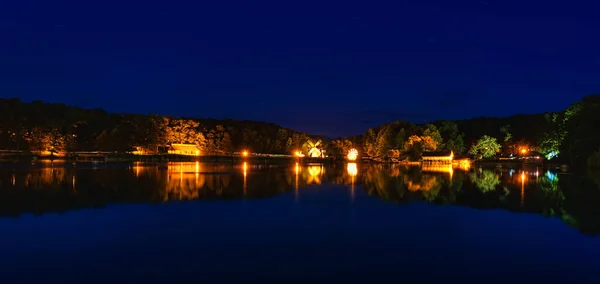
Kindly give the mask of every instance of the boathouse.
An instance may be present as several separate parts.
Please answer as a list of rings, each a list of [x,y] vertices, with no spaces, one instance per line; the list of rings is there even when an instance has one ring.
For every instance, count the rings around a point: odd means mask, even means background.
[[[168,150],[169,155],[170,154],[183,155],[187,155],[198,156],[200,153],[200,149],[194,144],[171,144]]]
[[[422,155],[421,160],[423,164],[452,164],[453,159],[454,155],[451,151],[447,152],[424,152]]]

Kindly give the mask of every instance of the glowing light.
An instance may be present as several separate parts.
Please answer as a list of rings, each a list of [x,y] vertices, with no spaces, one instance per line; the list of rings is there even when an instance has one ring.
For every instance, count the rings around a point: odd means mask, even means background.
[[[357,164],[355,163],[348,163],[347,166],[347,171],[349,175],[353,177],[357,175],[358,173]]]
[[[316,158],[319,157],[324,157],[324,150],[321,150],[322,146],[322,140],[319,140],[313,143],[310,139],[306,143],[310,149],[307,156]]]
[[[294,155],[298,157],[304,157],[304,153],[303,155],[300,151],[295,151]]]
[[[243,190],[245,196],[247,193],[247,162],[244,162],[243,165]]]
[[[355,197],[355,187],[354,189],[355,178],[358,173],[357,164],[355,163],[348,163],[347,166],[347,171],[348,173],[351,177],[351,189],[350,193],[351,201],[353,201]]]
[[[315,147],[314,147],[310,149],[308,153],[309,157],[322,157],[322,153],[321,150]]]
[[[309,174],[310,176],[315,177],[319,175],[320,175],[321,171],[321,167],[317,166],[309,166],[308,168]]]
[[[527,149],[523,149],[525,148],[521,149],[521,153],[523,154],[527,153]]]
[[[347,159],[351,161],[355,161],[357,159],[358,155],[358,151],[356,149],[352,148],[353,149],[350,149],[347,155]]]
[[[298,163],[296,163],[295,166],[295,174],[298,175],[300,171],[300,168]]]
[[[549,179],[547,180],[554,181],[557,179],[557,175],[549,171],[546,172],[546,177]]]
[[[308,169],[309,177],[307,181],[310,184],[321,184],[321,176],[322,170],[321,166],[309,166]]]
[[[243,151],[242,154],[243,157],[247,157],[248,155],[248,151]]]
[[[554,151],[551,152],[546,155],[546,158],[549,160],[557,156],[557,153]]]
[[[521,195],[520,206],[523,207],[524,205],[524,200],[525,196],[524,191],[525,185],[525,181],[526,175],[525,177],[525,172],[522,172],[521,175]]]
[[[200,172],[199,166],[199,162],[196,162],[195,165],[195,172],[196,174]]]

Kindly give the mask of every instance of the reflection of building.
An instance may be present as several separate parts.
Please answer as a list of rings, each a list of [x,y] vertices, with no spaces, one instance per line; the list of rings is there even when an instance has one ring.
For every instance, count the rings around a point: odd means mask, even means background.
[[[424,164],[421,169],[423,173],[424,172],[428,172],[447,173],[452,174],[453,172],[453,168],[452,164],[433,165],[429,164]]]
[[[453,159],[453,153],[451,152],[424,152],[422,155],[422,162],[425,164],[451,164]]]
[[[171,144],[169,149],[168,152],[169,154],[186,155],[194,155],[196,156],[200,154],[200,151],[198,147],[194,144]]]
[[[321,175],[323,170],[322,165],[320,166],[316,166],[312,165],[314,166],[308,166],[307,168],[309,176],[307,180],[307,183],[312,184],[321,184]]]
[[[167,177],[166,190],[168,199],[183,200],[195,199],[198,198],[199,190],[206,184],[206,176],[202,174],[199,174],[200,170],[200,165],[197,161],[196,163],[183,163],[169,164],[167,170]]]

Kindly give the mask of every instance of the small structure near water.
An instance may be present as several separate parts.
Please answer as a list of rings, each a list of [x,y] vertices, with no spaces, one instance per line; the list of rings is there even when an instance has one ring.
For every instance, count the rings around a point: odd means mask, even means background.
[[[452,164],[453,158],[454,157],[453,152],[449,151],[450,152],[424,152],[422,155],[421,160],[423,164],[434,164],[439,165]]]
[[[168,150],[169,155],[170,154],[183,155],[194,156],[198,156],[200,155],[200,151],[198,147],[194,144],[171,144]]]

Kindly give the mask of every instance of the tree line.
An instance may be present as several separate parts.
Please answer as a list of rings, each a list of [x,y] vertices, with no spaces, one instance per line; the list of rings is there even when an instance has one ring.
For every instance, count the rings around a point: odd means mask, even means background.
[[[271,123],[252,121],[224,120],[168,117],[153,114],[147,115],[110,113],[100,109],[87,109],[61,104],[44,103],[40,101],[26,103],[16,99],[0,99],[0,149],[6,150],[71,152],[80,151],[104,151],[127,152],[142,148],[145,152],[154,153],[160,151],[161,147],[170,143],[196,144],[206,154],[221,155],[243,150],[262,153],[290,153],[295,149],[300,149],[311,138],[305,133],[287,129]]]
[[[334,153],[341,154],[352,148],[361,149],[364,156],[380,160],[418,160],[424,152],[440,151],[445,152],[452,152],[456,155],[468,155],[477,159],[493,158],[499,156],[517,155],[523,150],[530,152],[539,152],[549,159],[557,159],[577,165],[587,165],[593,168],[600,168],[600,95],[590,95],[575,103],[562,111],[539,114],[517,115],[503,118],[483,117],[453,121],[436,121],[420,125],[402,121],[396,121],[368,129],[364,134],[353,137],[336,139],[330,142]]]
[[[309,141],[323,140],[322,146],[328,155],[342,157],[354,147],[364,156],[379,160],[418,160],[424,152],[442,151],[484,159],[518,154],[521,149],[540,152],[548,158],[557,158],[578,165],[600,168],[600,95],[590,95],[559,112],[550,112],[542,114],[518,115],[503,118],[483,117],[452,121],[435,121],[425,124],[415,124],[404,121],[396,121],[371,128],[361,135],[334,139],[313,136],[266,122],[167,117],[153,114],[147,115],[110,113],[100,109],[87,109],[60,104],[53,104],[36,101],[29,103],[22,102],[18,99],[0,99],[0,149],[43,151],[107,151],[126,152],[140,146],[149,152],[156,152],[162,146],[172,143],[184,143],[195,144],[206,154],[222,155],[246,149],[253,152],[280,154],[289,154],[299,150],[307,153]]]

